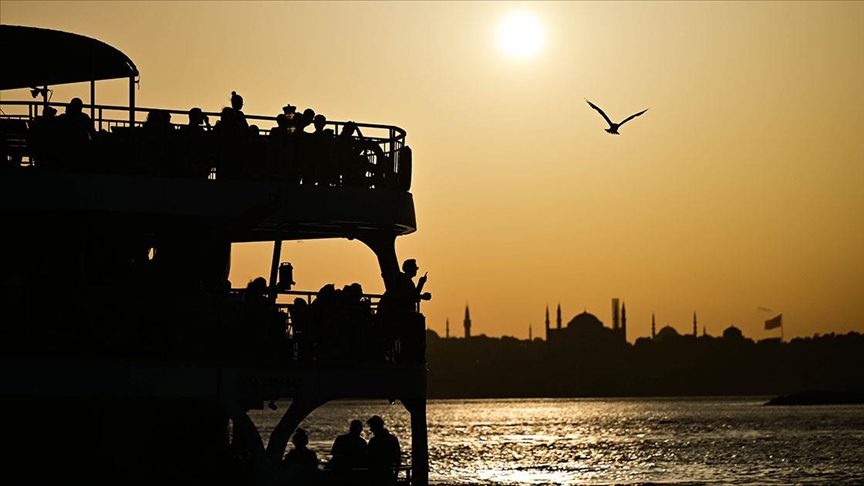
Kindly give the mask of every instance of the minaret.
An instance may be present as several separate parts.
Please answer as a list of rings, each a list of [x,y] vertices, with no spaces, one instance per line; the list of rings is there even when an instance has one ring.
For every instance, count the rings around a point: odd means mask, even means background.
[[[651,329],[651,333],[652,341],[656,336],[656,330],[655,317],[654,313],[652,313]]]
[[[612,327],[613,331],[618,331],[620,327],[620,315],[619,298],[612,298]]]
[[[469,308],[467,303],[466,302],[465,317],[464,322],[465,338],[470,338],[471,336],[471,322]]]
[[[546,333],[545,335],[547,343],[549,341],[550,321],[549,311],[548,302],[546,306],[545,325]]]
[[[446,328],[445,333],[446,331],[445,338],[449,339],[450,335],[450,329],[449,322],[449,318],[447,318],[446,321]]]
[[[530,323],[529,324],[529,329],[528,336],[528,340],[531,341],[533,340],[532,329],[532,327]]]
[[[693,336],[696,337],[697,335],[697,320],[696,313],[694,310],[693,317]]]
[[[557,329],[561,331],[562,326],[561,307],[559,302],[557,309]]]
[[[626,306],[623,302],[622,304],[621,311],[621,331],[622,341],[626,343],[627,342],[626,331]]]

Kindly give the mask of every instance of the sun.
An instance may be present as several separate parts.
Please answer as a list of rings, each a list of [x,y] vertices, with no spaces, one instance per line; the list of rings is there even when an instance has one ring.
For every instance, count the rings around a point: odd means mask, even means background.
[[[539,49],[543,42],[543,26],[537,18],[529,14],[523,13],[509,15],[503,20],[499,26],[498,31],[498,42],[503,51],[509,55],[519,58],[527,58],[533,56]]]

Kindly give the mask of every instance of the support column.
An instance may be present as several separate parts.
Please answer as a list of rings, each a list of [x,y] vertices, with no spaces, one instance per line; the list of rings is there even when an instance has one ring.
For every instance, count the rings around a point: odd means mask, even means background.
[[[412,486],[428,486],[428,481],[429,461],[426,413],[426,398],[413,398],[411,399],[402,399],[401,401],[410,414],[412,451],[411,460]]]
[[[371,235],[358,236],[357,239],[367,245],[375,254],[378,260],[381,274],[385,284],[385,289],[388,290],[392,280],[390,276],[396,275],[400,272],[400,268],[395,248],[396,234],[375,234]]]

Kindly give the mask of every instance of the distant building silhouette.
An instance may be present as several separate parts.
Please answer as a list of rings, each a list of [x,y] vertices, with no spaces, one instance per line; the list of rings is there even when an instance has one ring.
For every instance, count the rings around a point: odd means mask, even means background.
[[[697,320],[696,313],[694,310],[693,317],[693,336],[696,337],[697,335]]]
[[[446,319],[445,338],[449,339],[450,335],[450,329],[449,322],[449,318]]]
[[[562,327],[560,303],[557,311],[558,328],[549,330],[547,325],[547,342],[556,347],[570,348],[574,346],[613,345],[626,342],[626,318],[620,314],[619,299],[615,298],[612,302],[612,308],[613,328],[605,327],[602,321],[592,314],[586,311],[575,316],[567,323],[566,327]],[[548,322],[548,305],[547,307],[547,324]]]
[[[464,323],[464,330],[465,334],[464,336],[466,339],[471,337],[471,324],[470,313],[468,304],[466,304]]]
[[[622,302],[621,319],[621,333],[622,341],[627,342],[626,323],[626,307]]]
[[[682,336],[674,328],[669,325],[665,325],[656,335],[655,340],[659,342],[668,341],[680,338]]]
[[[652,340],[656,338],[656,329],[655,316],[653,312],[652,311],[651,330],[651,336]]]
[[[745,339],[743,335],[742,331],[733,325],[731,325],[723,331],[722,337],[727,340],[743,340]]]
[[[545,323],[545,338],[548,342],[549,339],[550,333],[550,320],[548,302],[546,306]]]

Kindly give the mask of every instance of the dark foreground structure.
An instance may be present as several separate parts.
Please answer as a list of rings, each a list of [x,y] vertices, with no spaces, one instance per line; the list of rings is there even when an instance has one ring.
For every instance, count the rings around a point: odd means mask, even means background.
[[[427,485],[425,322],[418,310],[386,306],[399,269],[394,240],[417,229],[410,186],[412,161],[403,130],[395,126],[359,124],[370,136],[355,135],[352,123],[328,122],[318,138],[297,128],[278,130],[275,117],[244,116],[248,131],[239,131],[230,113],[208,114],[221,124],[180,128],[169,119],[186,121],[187,111],[141,109],[134,105],[138,69],[125,54],[97,40],[65,32],[5,25],[0,28],[3,56],[0,90],[32,89],[33,99],[1,102],[0,211],[5,226],[2,262],[0,349],[0,410],[4,418],[4,472],[21,484],[271,484],[293,431],[312,410],[335,398],[399,400],[411,414],[411,483]],[[292,266],[280,260],[283,240],[345,238],[367,245],[377,258],[387,291],[384,296],[345,292],[293,290]],[[273,259],[265,279],[238,289],[227,280],[232,242],[273,242]],[[247,412],[281,399],[292,399],[266,445]],[[129,106],[95,105],[96,82],[110,79],[129,79]],[[90,83],[90,103],[48,103],[50,85]]]

